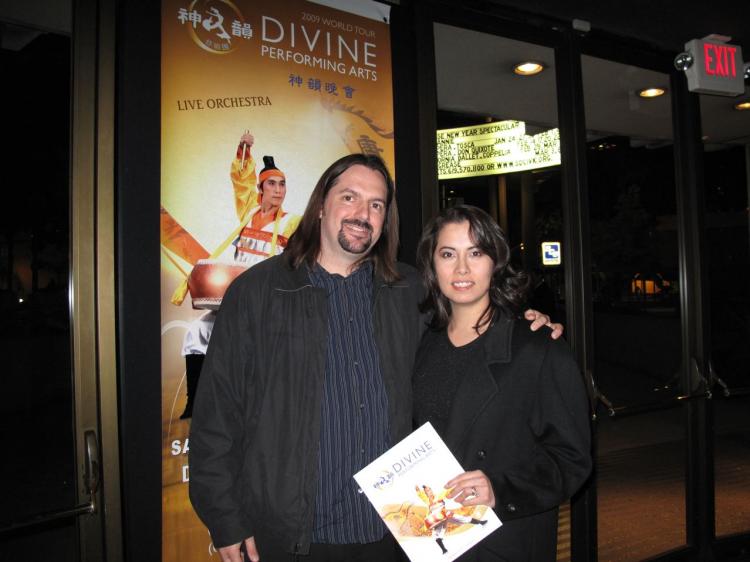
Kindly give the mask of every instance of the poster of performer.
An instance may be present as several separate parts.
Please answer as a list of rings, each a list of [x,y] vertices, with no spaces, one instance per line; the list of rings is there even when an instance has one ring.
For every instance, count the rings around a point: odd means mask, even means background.
[[[192,402],[215,318],[227,286],[238,275],[268,257],[282,253],[303,212],[315,181],[331,162],[351,152],[378,153],[393,171],[393,134],[391,56],[387,6],[368,0],[333,0],[320,3],[301,0],[163,0],[162,5],[161,106],[161,210],[162,464],[163,562],[219,560],[208,533],[192,509],[188,497],[189,468],[187,459]]]

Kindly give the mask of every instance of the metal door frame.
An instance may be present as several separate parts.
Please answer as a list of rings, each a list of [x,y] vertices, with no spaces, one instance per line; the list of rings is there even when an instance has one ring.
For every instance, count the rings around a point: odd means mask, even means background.
[[[69,307],[72,366],[76,504],[57,511],[36,514],[0,529],[0,533],[12,536],[19,532],[27,533],[47,526],[50,522],[75,519],[80,557],[84,561],[122,561],[117,390],[116,383],[114,165],[114,3],[110,0],[72,0],[70,140],[70,240]]]
[[[74,0],[72,33],[71,150],[71,254],[70,302],[73,366],[78,498],[79,503],[88,501],[88,493],[84,484],[86,457],[86,431],[98,436],[100,484],[95,499],[96,513],[79,517],[78,524],[82,560],[105,560],[119,562],[122,558],[116,356],[114,157],[114,86],[115,34],[114,3],[110,0]]]

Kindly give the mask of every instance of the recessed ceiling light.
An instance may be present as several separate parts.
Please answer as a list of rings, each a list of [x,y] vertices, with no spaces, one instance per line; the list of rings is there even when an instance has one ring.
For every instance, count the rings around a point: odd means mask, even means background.
[[[666,90],[664,88],[656,87],[649,87],[651,88],[646,88],[639,91],[638,94],[640,97],[647,98],[652,98],[659,97],[665,94]]]
[[[668,91],[664,88],[659,88],[656,87],[652,88],[644,88],[638,91],[638,95],[644,98],[657,98],[664,95]]]
[[[747,101],[740,102],[736,104],[735,104],[734,108],[739,111],[748,110],[750,110],[750,100],[745,100]]]
[[[514,68],[514,73],[524,76],[528,76],[537,74],[543,71],[545,67],[542,63],[538,62],[531,61],[527,61],[517,64]]]

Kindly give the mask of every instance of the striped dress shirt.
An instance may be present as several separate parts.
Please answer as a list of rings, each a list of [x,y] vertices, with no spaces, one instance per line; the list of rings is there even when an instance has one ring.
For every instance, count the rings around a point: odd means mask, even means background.
[[[321,408],[321,427],[319,461],[319,476],[314,515],[313,542],[331,544],[369,543],[380,540],[387,531],[376,511],[358,487],[352,476],[390,447],[388,399],[382,377],[373,328],[373,268],[371,262],[366,262],[347,277],[329,273],[317,264],[308,274],[313,285],[326,291],[328,298],[328,330],[325,378]]]

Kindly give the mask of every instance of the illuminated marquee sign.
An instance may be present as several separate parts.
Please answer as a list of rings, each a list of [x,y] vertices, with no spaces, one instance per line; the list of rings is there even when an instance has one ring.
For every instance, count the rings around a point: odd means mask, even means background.
[[[483,125],[441,130],[437,130],[438,166],[438,179],[447,179],[508,173],[560,165],[560,143],[559,130],[555,128],[535,135],[527,135],[524,121],[507,120]]]
[[[734,96],[744,93],[744,67],[741,47],[737,45],[731,45],[721,39],[727,39],[720,36],[711,35],[702,39],[694,39],[685,44],[685,50],[693,56],[693,64],[686,71],[689,91],[697,93]]]

